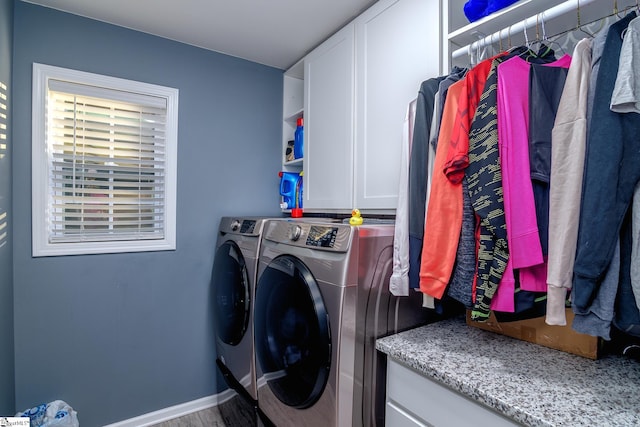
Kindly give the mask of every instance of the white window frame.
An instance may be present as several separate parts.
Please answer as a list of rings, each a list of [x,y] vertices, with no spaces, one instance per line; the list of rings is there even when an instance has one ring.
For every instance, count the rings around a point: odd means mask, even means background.
[[[32,102],[32,253],[34,257],[67,255],[157,251],[176,250],[176,206],[177,170],[178,89],[41,64],[33,63]],[[165,200],[164,225],[164,235],[162,239],[143,240],[93,241],[51,242],[49,225],[50,219],[50,163],[47,136],[47,95],[50,79],[96,87],[100,90],[113,90],[138,95],[159,97],[165,99],[167,111],[165,134],[166,141],[164,194]]]

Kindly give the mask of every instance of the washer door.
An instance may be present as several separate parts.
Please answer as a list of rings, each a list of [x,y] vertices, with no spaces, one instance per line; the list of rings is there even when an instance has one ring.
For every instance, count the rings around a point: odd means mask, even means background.
[[[291,255],[282,255],[272,260],[261,276],[257,286],[255,304],[254,325],[256,356],[263,374],[271,390],[280,401],[289,406],[301,409],[309,407],[319,399],[327,383],[331,361],[331,341],[328,315],[318,286],[313,276],[303,262]]]
[[[215,324],[218,337],[225,343],[231,345],[237,345],[243,337],[249,325],[251,296],[248,274],[244,258],[237,244],[232,241],[225,241],[217,250],[215,255],[211,281],[211,285],[213,289],[215,312]]]

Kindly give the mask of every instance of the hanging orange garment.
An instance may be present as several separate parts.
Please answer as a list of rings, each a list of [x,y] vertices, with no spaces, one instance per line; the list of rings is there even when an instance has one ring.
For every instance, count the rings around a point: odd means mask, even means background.
[[[439,299],[443,296],[452,273],[461,229],[463,205],[461,182],[455,183],[449,180],[443,172],[452,134],[452,130],[458,114],[458,107],[459,97],[463,88],[464,80],[460,80],[449,87],[443,110],[431,184],[431,189],[425,222],[425,228],[420,271],[420,290],[424,293]]]
[[[482,93],[494,59],[507,54],[503,52],[478,64],[466,73],[463,86],[458,99],[458,112],[454,123],[443,170],[444,173],[452,183],[457,184],[462,182],[465,174],[465,170],[469,164],[469,133],[476,110],[480,102]],[[458,286],[469,286],[474,302],[477,282],[477,262],[475,263],[476,271],[470,284]],[[477,226],[475,231],[476,261],[478,256],[478,250],[480,243],[480,230]],[[466,268],[462,262],[457,268]],[[464,245],[463,241],[459,241],[458,245]],[[460,239],[464,234],[464,230],[462,230]],[[454,269],[452,277],[457,273]],[[477,225],[479,219],[475,219]]]
[[[460,183],[464,176],[464,171],[469,163],[469,132],[473,118],[481,97],[492,63],[493,59],[497,58],[506,54],[504,52],[481,62],[467,72],[463,80],[464,84],[461,92],[459,96],[458,113],[453,127],[447,154],[443,170],[448,179],[455,183]]]

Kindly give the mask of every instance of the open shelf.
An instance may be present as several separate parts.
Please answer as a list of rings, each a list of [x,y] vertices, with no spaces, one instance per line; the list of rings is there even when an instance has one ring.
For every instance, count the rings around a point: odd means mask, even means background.
[[[475,41],[493,33],[503,29],[514,23],[534,16],[542,11],[550,8],[566,1],[567,0],[520,0],[512,5],[479,20],[449,32],[448,37],[448,41],[453,45],[457,47],[464,47]],[[449,14],[455,11],[449,10]]]

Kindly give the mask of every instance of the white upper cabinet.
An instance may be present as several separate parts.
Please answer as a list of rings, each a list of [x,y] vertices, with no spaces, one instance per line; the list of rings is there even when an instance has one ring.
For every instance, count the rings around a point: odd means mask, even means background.
[[[360,209],[395,209],[397,205],[401,151],[402,128],[408,105],[417,95],[421,82],[439,74],[440,42],[440,2],[420,0],[394,0],[379,2],[355,19],[356,39],[356,93],[355,183],[354,206]]]
[[[304,209],[320,210],[331,210],[350,209],[352,201],[353,176],[352,172],[353,162],[354,108],[354,26],[349,24],[331,37],[304,58],[304,105],[305,117],[304,130],[305,134],[304,151]]]
[[[349,212],[354,207],[370,212],[392,213],[396,207],[399,184],[402,127],[408,105],[417,95],[421,82],[439,73],[440,24],[440,3],[421,0],[381,0],[323,43],[304,58],[304,109],[305,129],[304,180],[304,210]]]

